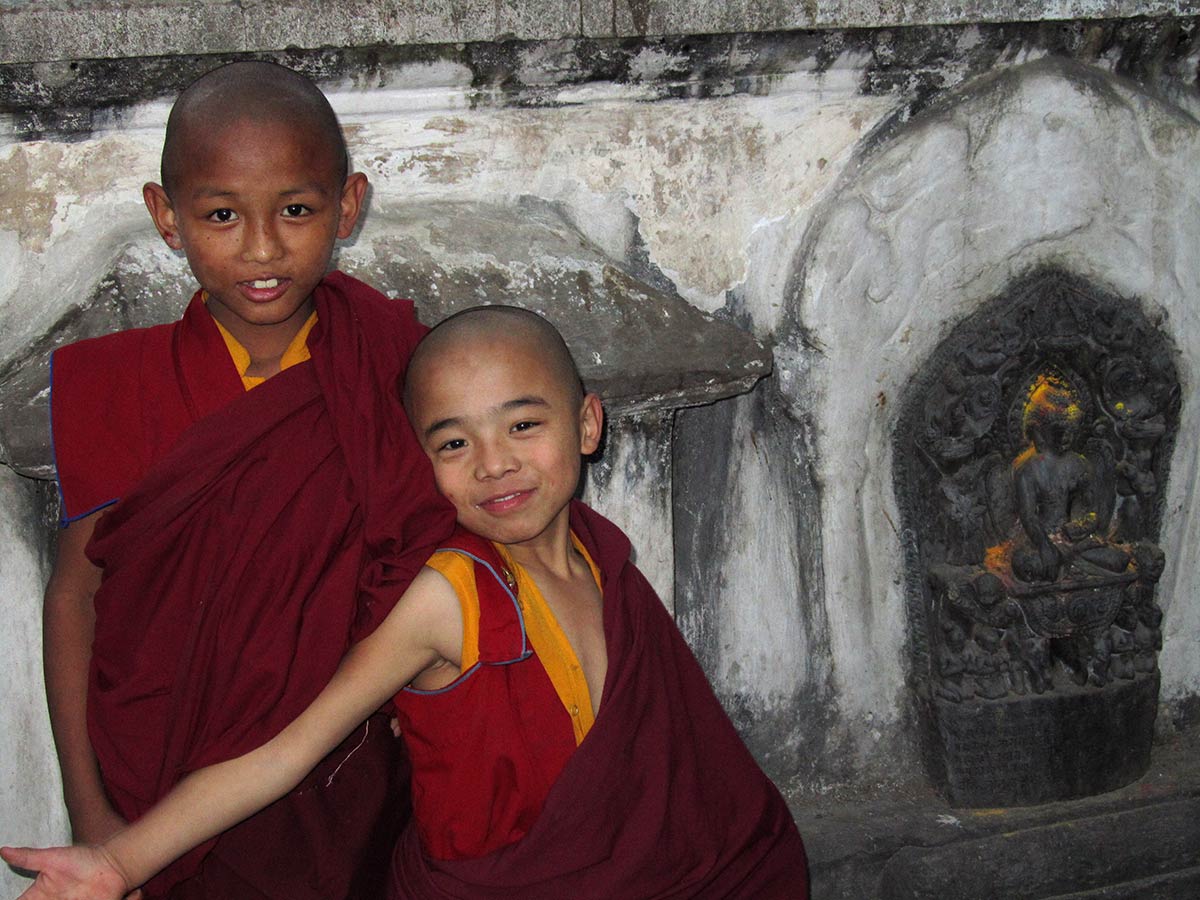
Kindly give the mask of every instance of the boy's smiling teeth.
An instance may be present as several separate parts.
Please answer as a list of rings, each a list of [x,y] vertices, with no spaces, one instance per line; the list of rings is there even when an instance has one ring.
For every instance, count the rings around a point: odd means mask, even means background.
[[[252,281],[252,286],[256,289],[269,289],[277,287],[279,283],[279,278],[271,278],[264,280],[256,280]]]
[[[506,504],[518,498],[527,493],[525,490],[516,490],[507,494],[488,498],[476,505],[483,506],[492,506]]]

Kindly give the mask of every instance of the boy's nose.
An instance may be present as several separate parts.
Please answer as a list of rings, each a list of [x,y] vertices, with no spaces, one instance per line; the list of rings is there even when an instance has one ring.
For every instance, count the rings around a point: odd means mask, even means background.
[[[501,441],[493,443],[485,443],[479,447],[477,455],[477,477],[484,479],[492,479],[501,477],[519,468],[519,464],[515,457]]]
[[[273,222],[263,221],[249,224],[244,232],[243,251],[243,257],[248,262],[266,262],[279,258],[282,254],[282,247],[277,230]]]

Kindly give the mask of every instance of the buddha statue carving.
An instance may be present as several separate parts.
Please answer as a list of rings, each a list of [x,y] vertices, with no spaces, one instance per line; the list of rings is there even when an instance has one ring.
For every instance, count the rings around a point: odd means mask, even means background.
[[[1152,306],[1112,294],[1060,269],[1042,269],[1018,278],[999,296],[954,326],[930,355],[904,394],[894,440],[896,495],[900,511],[914,680],[930,772],[954,801],[970,805],[1041,802],[1109,790],[1138,776],[1148,766],[1159,685],[1158,654],[1163,642],[1163,614],[1156,597],[1166,557],[1156,543],[1164,512],[1164,491],[1181,408],[1176,351]]]
[[[1015,503],[1022,532],[1011,556],[1012,575],[1022,582],[1053,582],[1065,571],[1085,577],[1100,572],[1121,573],[1129,567],[1130,552],[1108,541],[1106,535],[1115,499],[1107,444],[1092,441],[1094,459],[1073,450],[1082,415],[1080,400],[1065,377],[1051,370],[1036,377],[1023,412],[1023,430],[1030,446],[1011,464]]]

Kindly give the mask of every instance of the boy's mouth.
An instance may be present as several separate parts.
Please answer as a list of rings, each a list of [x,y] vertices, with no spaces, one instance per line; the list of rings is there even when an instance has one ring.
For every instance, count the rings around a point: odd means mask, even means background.
[[[480,501],[477,506],[491,513],[505,512],[523,505],[533,494],[533,490],[517,490]]]
[[[253,302],[261,303],[270,302],[279,298],[286,292],[290,285],[290,278],[274,276],[266,279],[251,279],[239,282],[239,287],[244,295]]]

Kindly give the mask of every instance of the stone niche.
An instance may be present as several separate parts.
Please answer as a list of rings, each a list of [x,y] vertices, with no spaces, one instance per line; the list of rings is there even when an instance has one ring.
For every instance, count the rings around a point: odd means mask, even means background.
[[[751,335],[686,303],[677,293],[648,283],[618,264],[587,238],[552,204],[527,199],[514,203],[415,202],[373,213],[373,228],[339,251],[338,267],[396,296],[419,298],[417,316],[430,325],[461,309],[487,302],[523,306],[545,315],[557,325],[572,350],[588,388],[603,397],[606,414],[606,448],[590,468],[585,497],[639,539],[645,549],[637,561],[669,608],[673,607],[673,548],[660,535],[672,533],[670,449],[674,410],[721,399],[746,391],[771,370],[770,352]],[[108,236],[111,264],[88,294],[18,355],[0,362],[0,463],[26,476],[47,480],[55,475],[49,425],[49,362],[52,351],[68,342],[122,329],[154,325],[177,318],[195,286],[181,254],[168,252],[153,237],[131,242],[120,229]]]
[[[1165,562],[1158,544],[1167,469],[1178,424],[1180,397],[1175,348],[1141,301],[1118,297],[1062,270],[1044,269],[1023,277],[951,330],[910,383],[894,440],[896,492],[904,524],[911,670],[930,774],[956,806],[1011,806],[1084,796],[1114,789],[1142,775],[1149,765],[1160,680],[1157,657],[1162,645],[1162,614],[1154,593]]]

